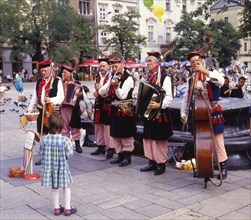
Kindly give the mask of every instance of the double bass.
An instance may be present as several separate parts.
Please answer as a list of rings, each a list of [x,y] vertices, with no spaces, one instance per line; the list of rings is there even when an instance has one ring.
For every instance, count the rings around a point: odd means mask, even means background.
[[[188,103],[192,111],[193,121],[192,119],[193,126],[194,136],[194,149],[196,161],[196,172],[194,168],[194,177],[200,178],[204,178],[205,188],[206,188],[208,180],[209,181],[213,182],[209,179],[214,177],[214,170],[213,149],[214,145],[213,138],[214,140],[213,133],[213,128],[211,118],[211,107],[209,99],[206,91],[201,89],[197,87],[198,78],[203,77],[202,73],[196,72],[193,82],[190,88],[190,95]],[[205,44],[199,51],[201,55],[204,55],[207,50],[212,46],[213,39],[211,35],[206,35],[203,39]]]

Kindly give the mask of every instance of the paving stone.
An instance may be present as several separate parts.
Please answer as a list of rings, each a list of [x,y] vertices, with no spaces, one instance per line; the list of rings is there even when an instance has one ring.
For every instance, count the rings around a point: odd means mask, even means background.
[[[135,210],[139,208],[144,207],[151,204],[152,203],[146,200],[141,199],[137,199],[129,202],[125,202],[127,203],[123,204],[123,207],[125,207],[132,210]]]
[[[112,219],[124,219],[122,220],[129,219],[133,219],[131,220],[140,219],[147,219],[147,216],[144,215],[139,213],[120,206],[120,207],[111,208],[111,209],[104,210],[104,215],[107,216]]]
[[[249,220],[251,216],[249,215],[245,215],[241,213],[237,212],[239,211],[235,211],[233,212],[218,218],[218,219],[222,220],[220,219],[225,220],[238,220],[236,219],[241,220]]]
[[[251,204],[251,197],[250,190],[245,189],[241,188],[242,189],[237,189],[233,191],[229,192],[223,194],[218,196],[218,198],[223,200],[226,201],[231,201],[231,202],[239,204],[244,206],[249,205]]]
[[[150,204],[152,205],[145,206],[141,208],[135,210],[138,212],[152,218],[158,216],[162,214],[167,213],[171,211],[172,210],[165,207],[158,205],[154,204]]]
[[[132,196],[123,196],[121,197],[112,199],[114,200],[107,201],[103,203],[99,204],[100,207],[104,209],[114,208],[115,207],[125,204],[125,203],[137,200],[137,198]]]
[[[77,212],[79,216],[84,216],[82,217],[86,219],[86,216],[91,215],[97,213],[102,213],[104,211],[100,206],[92,204],[93,203],[87,203],[83,204],[75,205],[76,208],[77,206],[78,211],[79,212]]]
[[[232,202],[231,202],[228,200],[218,199],[220,198],[214,197],[216,198],[211,198],[198,203],[195,203],[191,205],[190,205],[186,207],[192,210],[192,211],[200,213],[213,218],[217,218],[227,214],[228,213],[235,211],[241,208],[242,206],[239,204]]]
[[[179,201],[174,201],[163,198],[159,198],[159,199],[153,201],[154,204],[157,204],[170,209],[175,210],[173,209],[178,209],[186,205],[183,204]]]
[[[175,220],[180,218],[178,217],[186,213],[190,212],[190,210],[184,207],[182,208],[180,208],[173,211],[171,211],[165,214],[157,216],[151,219],[154,220],[164,220],[173,219],[171,220],[175,219]]]
[[[95,213],[93,214],[92,214],[84,216],[84,219],[90,220],[94,219],[92,220],[101,219],[99,220],[106,219],[111,219],[108,217],[104,216],[104,214],[99,213]]]
[[[1,219],[11,219],[9,220],[16,219],[35,219],[39,220],[48,219],[48,218],[38,212],[27,206],[23,205],[13,209],[9,209],[1,211],[0,218]]]

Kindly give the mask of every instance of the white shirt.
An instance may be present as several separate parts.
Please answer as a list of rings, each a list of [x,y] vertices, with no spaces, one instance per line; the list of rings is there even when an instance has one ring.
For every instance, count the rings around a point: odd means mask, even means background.
[[[211,79],[213,83],[217,86],[222,87],[220,86],[224,85],[224,77],[216,70],[212,70],[214,71],[209,71],[209,75],[206,79],[205,83],[201,82],[203,81],[198,81],[197,86],[198,87],[203,89],[207,88],[205,87],[208,80],[209,81]],[[183,117],[187,115],[188,107],[188,97],[189,83],[189,79],[187,82],[187,89],[184,96],[183,97],[181,106],[181,110],[180,111],[181,117]]]
[[[50,98],[51,104],[55,105],[59,105],[63,102],[64,98],[64,93],[63,84],[61,80],[61,79],[58,80],[57,91],[57,96],[53,97]],[[33,92],[32,98],[30,104],[28,108],[28,111],[31,111],[36,109],[37,108],[37,104],[38,100],[36,88],[35,88]],[[42,89],[41,100],[42,105],[45,105],[44,98],[45,100],[45,85]],[[45,84],[46,85],[47,81]]]

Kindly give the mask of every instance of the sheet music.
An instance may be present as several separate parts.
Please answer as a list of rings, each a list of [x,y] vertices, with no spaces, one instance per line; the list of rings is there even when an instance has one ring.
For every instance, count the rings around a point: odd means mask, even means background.
[[[35,133],[31,131],[28,131],[27,134],[25,144],[25,148],[29,150],[32,150],[33,144],[35,137]]]

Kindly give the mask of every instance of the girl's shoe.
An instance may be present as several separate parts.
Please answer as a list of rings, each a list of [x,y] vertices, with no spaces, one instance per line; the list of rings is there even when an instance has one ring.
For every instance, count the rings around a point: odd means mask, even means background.
[[[54,215],[57,216],[64,212],[65,208],[64,210],[64,207],[59,206],[61,207],[59,208],[54,209]]]
[[[64,214],[65,216],[69,216],[76,213],[77,211],[77,209],[73,207],[70,208],[72,209],[66,209],[64,210]]]

